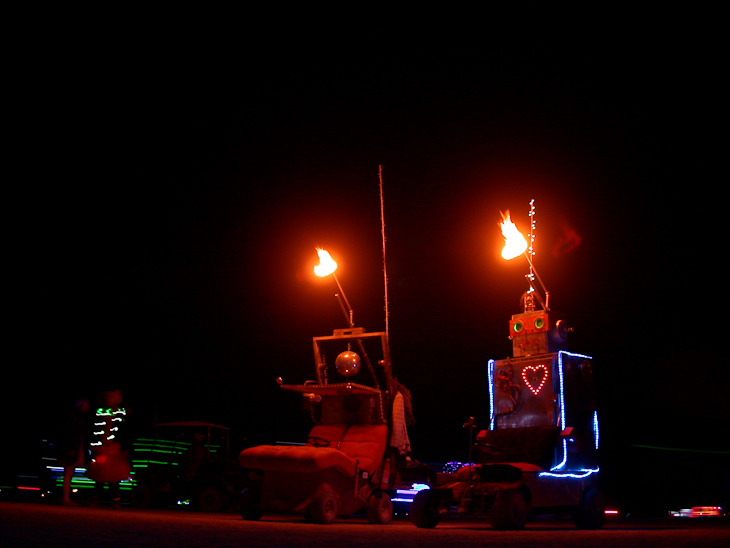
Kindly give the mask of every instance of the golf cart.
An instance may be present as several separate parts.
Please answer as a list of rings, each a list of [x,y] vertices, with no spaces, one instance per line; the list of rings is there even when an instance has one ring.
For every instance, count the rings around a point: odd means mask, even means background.
[[[278,379],[282,389],[301,394],[314,426],[300,445],[265,445],[244,449],[239,456],[239,463],[248,473],[249,485],[240,496],[240,513],[245,520],[258,520],[266,513],[296,513],[316,523],[330,524],[338,516],[347,516],[364,510],[371,523],[389,523],[393,514],[391,495],[405,476],[413,472],[407,469],[409,462],[406,457],[409,447],[406,429],[406,410],[409,396],[393,376],[387,334],[383,332],[368,333],[362,328],[353,327],[334,331],[333,336],[313,337],[316,379],[290,386]],[[352,382],[352,377],[359,373],[361,383]],[[333,383],[333,372],[339,376]]]

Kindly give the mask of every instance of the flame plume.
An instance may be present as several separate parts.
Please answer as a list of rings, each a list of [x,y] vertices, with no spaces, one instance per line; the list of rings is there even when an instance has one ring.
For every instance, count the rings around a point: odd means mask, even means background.
[[[511,220],[509,210],[505,214],[501,214],[503,220],[500,224],[502,234],[505,240],[505,244],[500,255],[506,260],[510,260],[524,253],[528,247],[528,242],[516,226]]]

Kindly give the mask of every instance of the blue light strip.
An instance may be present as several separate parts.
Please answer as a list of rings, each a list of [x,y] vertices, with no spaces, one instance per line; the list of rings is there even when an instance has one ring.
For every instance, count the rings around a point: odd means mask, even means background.
[[[558,353],[559,394],[559,414],[561,431],[565,430],[566,421],[565,416],[564,384],[563,365],[562,356],[563,350]],[[567,464],[567,440],[563,437],[562,442],[563,455],[562,460],[558,465],[551,468],[551,471],[560,470]]]
[[[587,359],[593,359],[589,356],[565,351],[558,351],[558,360],[559,396],[558,400],[559,410],[559,425],[561,430],[565,430],[566,426],[565,405],[564,382],[563,355],[574,358]],[[494,431],[496,418],[494,383],[495,360],[489,359],[487,369],[490,412],[490,418],[489,429]],[[562,459],[560,463],[550,469],[553,472],[563,469],[566,465],[568,452],[567,447],[567,439],[562,439]],[[598,450],[599,440],[598,414],[594,412],[593,420],[594,438],[595,446]],[[599,470],[584,470],[577,474],[565,474],[567,473],[553,474],[557,477],[585,477]]]
[[[424,490],[430,489],[430,486],[426,484],[414,483],[411,489],[396,489],[396,497],[391,499],[392,502],[403,502],[412,503],[415,496],[419,491]]]
[[[564,382],[563,359],[563,355],[575,358],[592,359],[590,356],[572,353],[565,351],[559,351],[558,354],[559,391],[560,423],[561,430],[565,430],[566,426],[565,405]],[[562,439],[563,457],[561,463],[551,468],[551,471],[561,470],[567,464],[567,439]],[[597,425],[597,415],[594,414],[594,425]],[[567,477],[573,477],[570,473]],[[586,477],[584,476],[575,476],[578,477]]]
[[[599,473],[599,467],[594,469],[583,469],[579,471],[575,472],[554,473],[552,472],[542,472],[538,473],[539,478],[540,477],[571,478],[580,479],[585,478],[595,473]]]

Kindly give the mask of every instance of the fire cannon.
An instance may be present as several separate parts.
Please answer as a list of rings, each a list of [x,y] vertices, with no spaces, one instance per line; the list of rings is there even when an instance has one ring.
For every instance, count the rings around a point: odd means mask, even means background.
[[[522,529],[530,515],[568,511],[577,527],[587,529],[601,528],[605,519],[603,498],[597,487],[599,431],[594,390],[592,357],[569,352],[567,346],[568,330],[565,318],[549,309],[549,295],[536,272],[527,250],[527,241],[506,216],[501,226],[505,237],[504,259],[511,259],[524,253],[530,266],[529,289],[522,297],[523,312],[513,315],[509,322],[509,336],[512,341],[513,357],[489,361],[487,367],[490,413],[488,428],[478,432],[471,454],[474,460],[454,473],[440,474],[435,486],[416,495],[411,508],[411,521],[420,528],[435,528],[443,515],[454,512],[463,516],[485,516],[496,529]],[[477,428],[471,417],[465,425],[471,432]],[[543,293],[534,285],[537,280]]]

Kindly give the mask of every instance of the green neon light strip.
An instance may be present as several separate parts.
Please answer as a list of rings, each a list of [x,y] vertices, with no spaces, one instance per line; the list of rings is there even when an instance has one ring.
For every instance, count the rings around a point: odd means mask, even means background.
[[[704,450],[700,449],[678,448],[664,447],[645,445],[630,445],[630,447],[667,451],[683,452],[687,452],[709,454],[727,455],[730,454],[730,451]]]
[[[96,484],[90,480],[85,482],[72,481],[71,486],[72,488],[81,489],[94,489]],[[121,490],[131,490],[136,484],[136,482],[130,481],[124,481],[119,484]],[[63,479],[57,480],[55,486],[60,489],[63,485]]]
[[[149,452],[153,453],[174,454],[184,454],[184,452],[182,451],[170,450],[163,450],[155,448],[156,449],[136,449],[135,452],[140,453]]]

